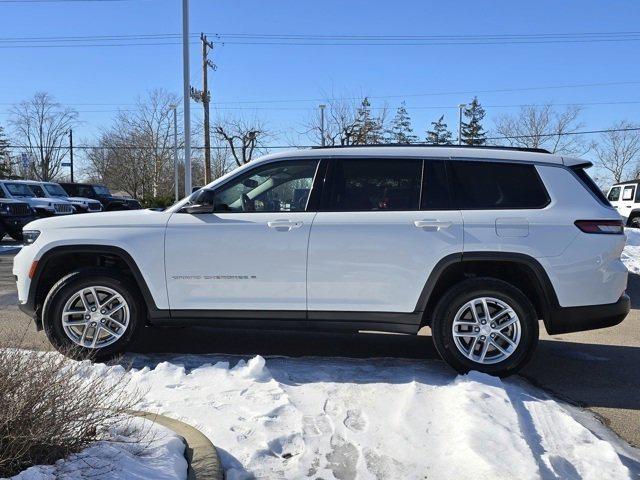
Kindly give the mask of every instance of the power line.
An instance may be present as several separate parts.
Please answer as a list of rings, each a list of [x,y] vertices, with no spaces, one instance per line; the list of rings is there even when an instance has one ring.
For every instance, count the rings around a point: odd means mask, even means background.
[[[486,140],[507,140],[533,138],[548,137],[585,135],[603,133],[640,131],[640,127],[629,127],[631,128],[609,129],[605,129],[582,131],[559,133],[547,133],[532,135],[524,135],[493,137],[487,137]],[[147,150],[156,151],[160,148],[134,146],[136,145],[110,146],[96,146],[82,145],[80,146],[74,146],[74,149],[87,150],[95,149],[110,150]],[[46,147],[38,145],[26,146],[28,145],[7,145],[6,148],[13,149],[37,149],[41,148],[58,149],[67,149],[67,146],[56,146]],[[260,148],[265,150],[274,149],[285,149],[310,148],[317,145],[274,145],[270,146],[261,146]],[[211,149],[223,150],[228,149],[228,146],[210,146]],[[192,146],[192,149],[204,150],[205,146]]]

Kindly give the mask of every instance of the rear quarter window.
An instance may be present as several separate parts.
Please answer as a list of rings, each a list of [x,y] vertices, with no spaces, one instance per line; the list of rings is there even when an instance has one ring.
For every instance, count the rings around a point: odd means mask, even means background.
[[[451,186],[457,206],[463,210],[492,209],[540,209],[549,204],[550,199],[545,187],[534,165],[513,163],[481,161],[452,161],[450,165],[451,179]]]
[[[606,206],[611,206],[607,198],[583,167],[572,167],[571,169],[578,178],[581,184],[595,196],[600,202]]]

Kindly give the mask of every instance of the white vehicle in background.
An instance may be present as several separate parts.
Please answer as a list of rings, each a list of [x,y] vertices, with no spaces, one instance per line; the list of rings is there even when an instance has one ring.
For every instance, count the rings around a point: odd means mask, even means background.
[[[51,197],[64,200],[70,202],[74,207],[77,213],[92,213],[102,211],[102,205],[99,201],[88,198],[80,197],[71,197],[58,183],[52,182],[26,181],[21,181],[21,183],[27,184],[39,198]]]
[[[640,228],[640,181],[635,180],[618,183],[611,187],[607,195],[609,202],[613,205],[623,218],[627,226],[635,228]]]
[[[28,203],[30,207],[34,209],[36,213],[39,217],[46,217],[67,215],[75,213],[75,209],[71,203],[65,200],[58,198],[53,198],[47,197],[39,198],[36,194],[24,181],[10,180],[0,180],[0,187],[6,198],[22,201]]]

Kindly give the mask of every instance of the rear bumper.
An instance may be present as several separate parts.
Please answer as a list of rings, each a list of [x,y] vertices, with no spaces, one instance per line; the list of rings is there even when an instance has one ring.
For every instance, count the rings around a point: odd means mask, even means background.
[[[559,307],[551,311],[548,321],[545,322],[545,326],[548,333],[552,335],[610,327],[621,323],[630,311],[630,297],[624,293],[617,302],[610,304],[586,306],[574,307]]]

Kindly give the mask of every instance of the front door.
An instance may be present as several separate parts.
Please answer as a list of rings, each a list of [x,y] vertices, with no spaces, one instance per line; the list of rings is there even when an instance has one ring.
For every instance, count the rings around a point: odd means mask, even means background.
[[[306,268],[308,240],[314,213],[306,210],[318,164],[318,160],[290,160],[260,165],[229,180],[213,191],[214,213],[174,213],[168,222],[165,247],[167,288],[171,310],[291,310],[304,312],[306,308]]]
[[[413,313],[428,277],[436,263],[447,255],[462,252],[463,242],[462,212],[450,208],[449,193],[443,161],[395,158],[345,158],[334,160],[330,167],[328,185],[323,191],[323,211],[319,211],[314,221],[309,244],[308,275],[308,308],[310,312],[336,311],[347,312],[386,312]]]

